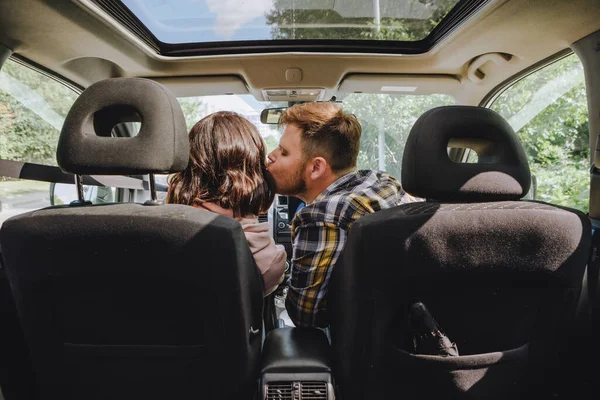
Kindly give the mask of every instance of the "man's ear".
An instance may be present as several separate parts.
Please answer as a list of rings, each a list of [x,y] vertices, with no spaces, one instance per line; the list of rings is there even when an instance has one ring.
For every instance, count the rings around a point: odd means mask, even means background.
[[[322,157],[315,157],[308,163],[310,178],[313,180],[317,180],[326,175],[330,168],[326,160]]]

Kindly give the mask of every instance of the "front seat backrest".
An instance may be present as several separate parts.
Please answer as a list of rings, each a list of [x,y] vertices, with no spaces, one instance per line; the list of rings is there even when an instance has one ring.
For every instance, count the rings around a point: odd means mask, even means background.
[[[13,217],[4,223],[0,232],[3,256],[20,317],[30,347],[42,399],[153,399],[248,398],[256,389],[261,342],[262,282],[241,227],[236,220],[184,205],[146,205],[130,204],[72,205],[52,207]],[[147,79],[118,78],[98,82],[83,92],[70,110],[61,133],[57,159],[65,171],[77,174],[127,174],[170,173],[185,169],[190,155],[184,116],[178,102],[165,87]],[[134,113],[142,123],[139,134],[133,138],[111,137],[110,130],[118,123],[130,119]]]
[[[589,252],[591,227],[588,218],[581,212],[540,202],[520,200],[529,190],[530,174],[526,157],[513,130],[499,115],[488,109],[462,106],[433,108],[419,118],[410,132],[403,158],[402,183],[407,193],[428,199],[424,202],[406,204],[361,218],[352,227],[347,244],[334,273],[330,294],[332,347],[334,351],[334,374],[344,399],[397,398],[508,399],[524,393],[527,386],[535,395],[552,387],[551,377],[565,340],[562,335],[574,313]],[[413,336],[408,323],[410,305],[417,301],[424,302],[447,336],[458,345],[459,357],[414,354]],[[447,149],[452,146],[474,149],[478,154],[478,163],[458,163],[449,159]]]

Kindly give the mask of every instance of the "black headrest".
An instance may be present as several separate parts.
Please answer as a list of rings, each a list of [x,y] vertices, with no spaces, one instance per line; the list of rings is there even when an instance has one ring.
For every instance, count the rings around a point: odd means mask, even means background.
[[[524,196],[529,190],[531,178],[528,162],[524,151],[514,131],[504,118],[493,111],[485,108],[468,106],[446,106],[432,109],[421,116],[414,125],[410,133],[405,146],[402,167],[402,184],[405,190],[412,195],[428,199],[446,202],[470,202],[516,200]],[[471,148],[478,154],[478,163],[460,163],[450,160],[447,147]]]
[[[128,175],[154,173],[167,173],[181,171],[187,166],[189,155],[189,144],[185,119],[180,106],[175,97],[162,85],[148,79],[136,78],[115,78],[97,82],[86,89],[75,102],[67,115],[58,143],[57,158],[58,164],[64,171],[76,174]],[[111,132],[116,123],[141,121],[141,127],[137,136],[131,138],[111,137]]]

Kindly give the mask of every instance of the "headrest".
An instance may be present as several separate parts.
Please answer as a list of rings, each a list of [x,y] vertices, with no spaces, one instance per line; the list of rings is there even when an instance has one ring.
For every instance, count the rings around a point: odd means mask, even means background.
[[[422,115],[415,123],[410,133],[405,146],[402,167],[402,184],[405,190],[412,195],[443,202],[478,202],[520,199],[528,192],[531,180],[528,162],[524,151],[516,135],[510,125],[500,115],[486,108],[467,106],[446,106],[432,109]],[[471,148],[478,154],[478,163],[460,163],[450,160],[447,147]]]
[[[103,80],[92,85],[85,90],[74,103],[67,116],[60,135],[57,151],[58,165],[66,172],[77,174],[129,175],[153,173],[169,173],[183,170],[187,165],[189,157],[189,144],[185,119],[181,108],[175,97],[162,85],[147,79],[135,78],[116,78]],[[111,132],[115,125],[122,122],[141,122],[141,127],[137,136],[131,138],[111,137]]]

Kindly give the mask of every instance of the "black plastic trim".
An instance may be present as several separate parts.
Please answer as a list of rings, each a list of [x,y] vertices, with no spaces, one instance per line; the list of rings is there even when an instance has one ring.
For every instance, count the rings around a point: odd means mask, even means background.
[[[170,44],[159,41],[143,23],[119,0],[91,0],[98,6],[105,11],[158,54],[171,57],[208,56],[231,54],[282,53],[290,52],[327,53],[408,54],[419,54],[426,53],[470,16],[491,0],[460,0],[457,4],[430,33],[426,38],[418,41],[387,41],[365,40],[263,40]]]
[[[92,0],[95,4],[106,12],[123,26],[127,28],[133,34],[158,53],[162,52],[157,43],[161,43],[131,11],[118,0]]]

